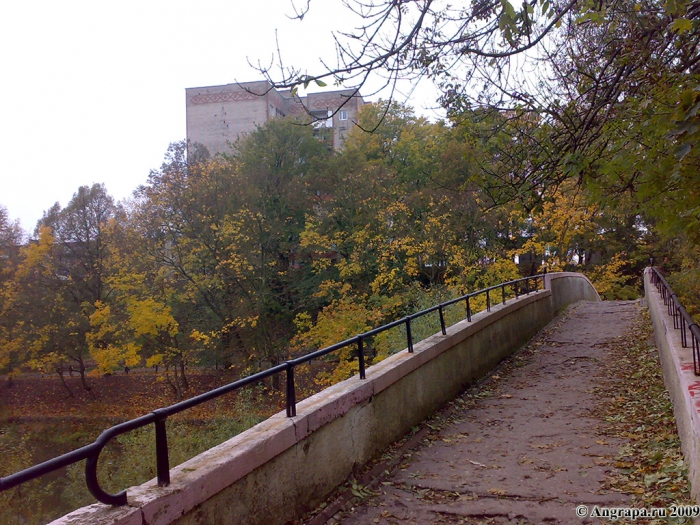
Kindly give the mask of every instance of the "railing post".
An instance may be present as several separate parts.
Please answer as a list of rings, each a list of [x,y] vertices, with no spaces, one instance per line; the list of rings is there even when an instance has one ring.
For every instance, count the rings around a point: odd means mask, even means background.
[[[487,312],[491,312],[490,293],[488,289],[486,291],[486,298],[487,308]]]
[[[438,308],[440,320],[442,335],[446,335],[446,328],[442,304],[440,304]]]
[[[546,281],[547,269],[546,265],[543,269],[542,280],[542,286],[543,290],[546,290]]]
[[[470,318],[472,317],[471,312],[470,301],[470,297],[468,294],[466,297],[466,309],[467,321],[470,322],[471,322],[472,319]]]
[[[685,318],[682,314],[680,317],[681,323],[681,338],[682,346],[683,348],[687,348],[687,340],[686,325]]]
[[[679,303],[675,305],[674,306],[674,329],[680,329],[680,308],[679,310],[680,303]]]
[[[503,284],[502,287],[502,301],[505,306],[506,303],[506,293],[505,284]]]
[[[288,366],[286,373],[287,382],[286,387],[286,413],[287,417],[292,417],[296,416],[296,403],[295,388],[294,371],[294,367],[291,363],[287,362]]]
[[[362,336],[358,336],[358,351],[359,369],[360,379],[366,379],[365,372],[364,353],[363,344],[363,340]]]
[[[157,478],[158,486],[164,487],[170,485],[169,461],[166,426],[165,424],[167,417],[164,416],[159,418],[154,422],[155,426],[156,450],[157,474]],[[159,413],[155,411],[157,415]]]
[[[518,287],[518,281],[515,281],[514,284],[515,298],[517,299],[519,298]]]
[[[530,291],[529,288],[529,277],[526,277],[525,280],[525,287],[526,295],[529,295]]]
[[[673,291],[657,269],[653,268],[653,258],[650,258],[651,274],[650,279],[651,283],[655,285],[667,309],[667,315],[673,318],[673,328],[680,330],[681,347],[687,348],[689,344],[687,339],[689,330],[692,344],[693,366],[694,376],[700,376],[700,341],[698,337],[698,326],[690,316],[685,308],[680,302],[677,295]]]
[[[411,317],[410,315],[406,317],[407,342],[407,346],[409,354],[414,352],[413,344],[411,326]]]

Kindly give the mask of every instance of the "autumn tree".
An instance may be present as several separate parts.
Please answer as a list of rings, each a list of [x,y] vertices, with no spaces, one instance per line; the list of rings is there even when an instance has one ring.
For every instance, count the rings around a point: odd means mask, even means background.
[[[103,184],[95,184],[91,187],[81,186],[66,207],[62,209],[57,203],[47,211],[39,222],[39,228],[46,227],[51,230],[55,243],[61,248],[57,256],[58,272],[65,277],[75,304],[92,303],[104,299],[106,292],[104,285],[104,262],[108,248],[104,230],[115,209],[114,202]]]
[[[230,363],[234,355],[253,366],[274,363],[286,349],[286,343],[292,335],[294,310],[303,302],[300,293],[306,285],[298,254],[299,236],[304,226],[305,214],[311,206],[315,174],[330,153],[324,144],[315,138],[311,129],[288,120],[273,120],[237,143],[234,155],[209,159],[204,155],[193,154],[197,145],[173,144],[162,168],[151,173],[148,183],[137,191],[136,223],[153,258],[171,273],[178,301],[167,303],[189,345],[200,345],[204,338],[212,351]]]
[[[14,276],[21,259],[20,250],[26,236],[19,225],[19,221],[11,221],[7,210],[4,206],[0,206],[0,371],[7,371],[9,384],[10,384],[20,362],[21,354],[21,347],[16,330],[18,320],[16,311],[12,308],[14,295],[13,282]]]
[[[376,128],[371,135],[357,129],[349,135],[344,152],[334,159],[333,169],[324,175],[322,195],[307,218],[301,244],[311,261],[312,268],[321,280],[315,295],[325,301],[317,310],[310,309],[297,315],[298,334],[294,344],[300,349],[329,344],[348,334],[358,325],[376,325],[417,310],[427,293],[436,298],[457,294],[518,276],[511,256],[512,232],[518,228],[511,222],[522,220],[506,210],[487,210],[483,204],[487,197],[465,174],[474,167],[471,161],[472,144],[466,144],[461,135],[442,123],[435,124],[415,116],[411,108],[390,101],[365,105],[357,116],[361,126]],[[346,363],[353,353],[341,357],[340,375],[354,368]]]
[[[654,222],[671,236],[681,235],[696,244],[697,240],[697,205],[694,188],[697,175],[698,83],[700,68],[698,5],[694,2],[644,2],[617,0],[607,4],[577,0],[525,2],[521,5],[509,1],[444,4],[430,1],[406,2],[381,1],[368,5],[352,0],[345,7],[359,19],[357,30],[336,35],[338,63],[309,74],[293,69],[262,69],[277,87],[293,87],[328,78],[348,87],[362,87],[374,72],[381,72],[390,87],[401,78],[428,77],[441,90],[440,102],[453,122],[472,128],[475,122],[483,122],[482,133],[500,158],[497,164],[484,163],[486,177],[479,177],[479,183],[498,205],[516,200],[529,210],[538,210],[544,197],[555,193],[565,181],[572,180],[603,200],[631,201],[648,223]],[[291,3],[300,21],[313,5],[309,1]]]
[[[18,220],[11,221],[7,210],[4,206],[0,205],[0,279],[3,280],[10,276],[14,266],[18,263],[20,248],[25,238],[25,234],[20,225]]]
[[[162,366],[165,370],[165,377],[178,399],[183,397],[183,389],[188,386],[183,363],[196,361],[197,348],[181,330],[181,323],[186,324],[184,318],[175,319],[173,313],[183,301],[188,301],[177,283],[172,271],[160,264],[149,252],[149,244],[145,242],[136,224],[133,203],[126,203],[119,207],[114,217],[106,226],[106,232],[110,239],[110,251],[104,265],[107,273],[105,281],[110,290],[110,294],[106,301],[98,301],[90,318],[91,331],[86,335],[91,355],[102,373],[110,373],[122,367],[133,367],[143,364],[147,366]]]
[[[196,332],[207,333],[215,340],[222,341],[226,338],[221,329],[230,322],[231,303],[236,301],[229,285],[236,283],[225,283],[217,269],[227,249],[219,236],[224,219],[238,209],[231,201],[236,199],[236,185],[230,174],[231,164],[220,159],[211,162],[204,152],[183,142],[171,145],[161,168],[151,172],[147,184],[137,189],[130,224],[137,236],[141,238],[140,256],[147,265],[142,267],[139,260],[134,260],[135,266],[126,269],[121,278],[129,281],[131,272],[148,273],[147,282],[155,285],[156,294],[162,313],[173,317],[174,321],[169,322],[170,330],[160,331],[161,351],[150,350],[153,364],[161,364],[174,370],[173,384],[178,392],[186,387],[185,369],[195,344],[188,335]],[[222,342],[216,354],[228,348],[226,342]],[[136,335],[139,331],[131,329],[131,334]],[[166,343],[168,336],[173,339]]]
[[[414,115],[411,109],[395,103],[381,102],[364,106],[358,117],[360,125],[377,128],[373,134],[367,134],[358,130],[349,137],[331,190],[332,198],[318,207],[322,212],[309,227],[307,242],[312,242],[312,234],[333,232],[325,244],[343,247],[339,253],[348,255],[346,264],[355,271],[365,268],[361,281],[372,283],[379,278],[372,286],[377,290],[385,286],[389,289],[416,281],[429,285],[443,283],[462,274],[465,267],[476,262],[486,246],[496,252],[506,247],[508,237],[496,233],[509,215],[498,210],[486,211],[488,196],[471,180],[470,173],[478,167],[473,163],[474,149],[458,132],[442,123],[435,124]],[[354,229],[360,236],[356,243],[345,246]]]
[[[240,190],[244,198],[245,215],[240,215],[248,235],[249,249],[245,251],[254,273],[248,281],[252,287],[249,293],[255,300],[253,312],[256,318],[255,346],[268,363],[274,363],[286,352],[287,344],[293,333],[293,320],[295,312],[303,308],[313,285],[313,277],[304,263],[299,245],[306,218],[320,195],[319,177],[327,169],[327,163],[332,154],[325,143],[314,136],[313,130],[291,119],[275,119],[236,143]]]
[[[14,321],[12,328],[14,345],[22,354],[22,362],[42,372],[56,372],[71,397],[73,395],[64,378],[68,360],[83,362],[87,355],[87,349],[84,344],[84,335],[88,328],[85,317],[81,313],[80,307],[75,305],[68,291],[56,260],[57,248],[50,230],[45,227],[40,227],[38,240],[25,247],[22,252],[23,258],[10,285],[6,289],[5,300],[14,315],[10,318]]]
[[[23,260],[17,270],[12,295],[12,307],[18,316],[16,325],[32,366],[38,369],[55,371],[62,380],[67,367],[76,367],[80,375],[83,388],[90,390],[86,377],[86,362],[89,352],[86,336],[91,329],[89,319],[99,301],[104,301],[109,292],[105,285],[104,263],[108,250],[108,243],[103,231],[114,210],[114,205],[104,186],[97,185],[80,187],[66,207],[62,208],[57,204],[47,211],[37,227],[38,241],[30,244],[23,250]]]

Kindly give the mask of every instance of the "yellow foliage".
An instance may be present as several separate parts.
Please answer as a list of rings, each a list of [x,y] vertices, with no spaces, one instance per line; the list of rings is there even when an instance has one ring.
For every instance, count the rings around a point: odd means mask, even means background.
[[[576,237],[591,239],[601,236],[598,232],[599,227],[596,218],[601,217],[601,210],[587,201],[578,186],[572,181],[568,181],[561,186],[549,201],[544,203],[541,212],[531,217],[534,234],[523,246],[522,252],[531,252],[541,256],[546,255],[547,270],[551,272],[563,270],[566,265],[572,264],[575,253],[573,249],[576,245]]]
[[[127,300],[126,308],[129,315],[130,326],[137,337],[143,335],[152,336],[156,336],[161,332],[167,332],[172,338],[179,333],[179,327],[177,322],[172,316],[170,307],[159,302],[149,297],[141,300]]]
[[[158,365],[162,365],[165,360],[165,355],[162,353],[158,353],[153,355],[146,360],[146,366],[149,367],[153,367]]]
[[[310,327],[308,331],[298,334],[292,343],[298,348],[313,349],[326,347],[361,333],[373,329],[373,324],[381,320],[381,313],[370,309],[350,299],[342,299],[334,301],[328,306],[319,312],[316,324]],[[298,322],[304,324],[304,317],[297,316]]]
[[[483,272],[479,274],[475,281],[474,289],[480,289],[520,278],[518,267],[511,258],[498,258],[485,267]]]
[[[108,345],[100,347],[93,347],[90,352],[98,367],[98,370],[102,373],[108,373],[118,369],[124,365],[132,367],[137,366],[141,361],[139,353],[141,347],[132,342],[122,345]]]
[[[196,329],[193,329],[190,334],[191,339],[200,343],[204,345],[204,346],[208,346],[212,341],[212,336],[208,334],[203,333]]]
[[[295,348],[304,352],[327,347],[361,333],[371,330],[381,319],[381,313],[370,309],[349,299],[342,299],[334,301],[319,313],[316,324],[312,326],[309,314],[301,314],[297,316],[295,322],[301,331],[293,338],[292,343]],[[345,379],[351,375],[352,369],[357,370],[356,345],[351,345],[337,352],[340,361],[333,373],[320,376],[319,380],[320,384],[328,385]]]
[[[618,253],[613,257],[609,263],[597,266],[587,274],[600,296],[605,300],[630,300],[635,299],[640,295],[635,287],[630,284],[630,276],[624,275],[623,270],[627,264],[627,254],[623,253]]]
[[[301,312],[295,317],[294,322],[296,328],[299,333],[307,332],[311,330],[313,326],[312,320],[310,314],[306,312]]]
[[[18,278],[25,278],[29,275],[31,271],[38,268],[43,274],[48,275],[52,274],[53,270],[51,265],[49,256],[54,244],[54,239],[50,229],[46,226],[42,226],[39,231],[39,238],[37,243],[31,243],[21,250],[24,258],[17,271]]]
[[[352,292],[352,287],[350,284],[332,280],[324,280],[318,287],[318,291],[314,293],[314,297],[331,299],[348,296]]]

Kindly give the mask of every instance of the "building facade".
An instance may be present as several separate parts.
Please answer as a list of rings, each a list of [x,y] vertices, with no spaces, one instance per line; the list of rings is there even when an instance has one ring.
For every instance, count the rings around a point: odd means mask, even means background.
[[[342,149],[348,133],[356,120],[357,111],[365,103],[361,96],[351,89],[308,94],[304,97],[292,96],[290,91],[278,91],[266,81],[257,81],[186,89],[187,140],[205,145],[212,155],[231,151],[231,145],[243,134],[251,132],[271,119],[290,116],[308,122],[315,128],[332,128],[332,147],[337,150]]]

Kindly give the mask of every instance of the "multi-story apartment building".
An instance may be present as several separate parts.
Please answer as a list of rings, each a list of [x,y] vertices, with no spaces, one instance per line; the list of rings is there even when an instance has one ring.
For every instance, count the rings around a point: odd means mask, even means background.
[[[332,145],[334,149],[342,149],[346,137],[355,119],[357,112],[364,102],[361,96],[352,89],[310,93],[306,97],[292,96],[291,91],[278,91],[266,81],[257,81],[186,89],[187,140],[205,145],[211,154],[231,151],[231,146],[242,134],[251,132],[272,118],[291,116],[300,118],[319,128],[331,128],[327,131],[332,137]]]

